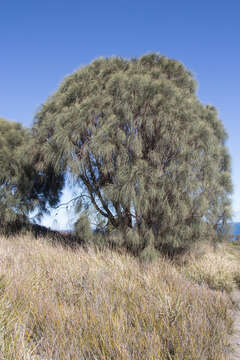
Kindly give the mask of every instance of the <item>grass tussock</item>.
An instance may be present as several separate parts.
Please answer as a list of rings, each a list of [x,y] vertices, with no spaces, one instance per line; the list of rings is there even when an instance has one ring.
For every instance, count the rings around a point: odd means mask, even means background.
[[[42,239],[34,240],[28,236],[10,239],[0,238],[0,358],[10,360],[40,359],[81,360],[139,359],[156,360],[217,360],[226,359],[228,339],[232,324],[230,313],[232,304],[225,292],[211,290],[205,283],[195,284],[192,280],[199,282],[196,275],[189,276],[191,281],[186,278],[194,268],[194,263],[183,266],[184,271],[179,271],[179,267],[167,260],[162,258],[152,264],[145,265],[126,254],[120,254],[106,249],[102,253],[91,248],[86,251],[80,248],[74,251],[60,246],[52,246]],[[197,273],[203,273],[203,263]],[[212,260],[208,258],[204,261],[210,264]]]
[[[193,249],[182,259],[185,263],[184,266],[180,266],[180,271],[189,279],[196,283],[200,284],[205,283],[212,289],[217,290],[224,290],[229,293],[240,285],[240,248],[237,244],[223,243],[214,248],[208,244],[203,244]]]

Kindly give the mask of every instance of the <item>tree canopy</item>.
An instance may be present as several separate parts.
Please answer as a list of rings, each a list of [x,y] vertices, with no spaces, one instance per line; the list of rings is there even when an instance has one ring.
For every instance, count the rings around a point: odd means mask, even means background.
[[[34,155],[34,146],[32,134],[30,129],[25,128],[20,124],[16,122],[10,122],[0,117],[0,166],[1,170],[0,175],[0,219],[1,231],[9,225],[11,227],[15,224],[28,223],[28,216],[31,211],[38,209],[39,213],[47,210],[47,205],[54,205],[57,203],[63,183],[63,176],[58,176],[53,172],[53,167],[45,165],[44,172],[35,169],[34,163],[37,160],[39,164],[39,154]],[[57,191],[55,191],[55,182],[59,185]]]
[[[231,217],[230,195],[232,190],[229,155],[225,144],[227,135],[216,109],[212,106],[201,104],[196,94],[196,82],[191,73],[179,62],[157,54],[153,53],[128,60],[120,57],[100,58],[66,77],[58,89],[41,107],[36,116],[33,128],[35,139],[45,163],[53,166],[56,172],[70,172],[84,191],[79,198],[82,202],[84,194],[89,200],[98,215],[111,227],[121,232],[128,248],[137,249],[143,257],[166,245],[178,247],[208,238],[216,239],[224,231],[227,220]]]

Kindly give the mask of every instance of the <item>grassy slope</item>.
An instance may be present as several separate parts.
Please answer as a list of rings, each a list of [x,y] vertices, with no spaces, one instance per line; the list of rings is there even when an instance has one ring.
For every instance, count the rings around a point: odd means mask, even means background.
[[[231,311],[233,306],[227,293],[235,287],[239,279],[240,247],[231,245],[221,246],[217,252],[205,247],[205,255],[200,254],[198,250],[185,257],[184,265],[174,264],[165,259],[160,259],[152,265],[141,265],[132,257],[107,250],[101,253],[89,248],[87,252],[82,249],[73,251],[51,246],[44,239],[33,240],[29,235],[21,238],[5,239],[0,237],[0,358],[9,360],[32,359],[57,359],[61,360],[102,359],[166,360],[225,359],[228,342],[228,335],[232,327]]]

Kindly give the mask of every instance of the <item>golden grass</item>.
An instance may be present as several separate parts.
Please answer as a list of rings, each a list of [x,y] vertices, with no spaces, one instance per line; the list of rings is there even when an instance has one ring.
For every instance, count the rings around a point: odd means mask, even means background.
[[[199,284],[206,283],[211,289],[220,290],[224,290],[229,293],[235,289],[240,283],[240,251],[236,249],[236,244],[224,243],[218,245],[215,249],[207,244],[200,245],[196,249],[191,251],[185,258],[186,262],[185,266],[181,266],[181,270],[187,278]]]
[[[43,239],[35,240],[28,236],[10,239],[0,238],[0,359],[13,360],[41,359],[54,360],[108,360],[112,359],[131,360],[174,360],[221,360],[227,358],[228,335],[231,330],[232,322],[231,314],[232,304],[226,292],[212,290],[195,275],[189,276],[195,265],[188,264],[180,268],[169,261],[162,258],[150,265],[139,264],[137,260],[126,254],[118,254],[107,249],[101,252],[88,248],[86,252],[82,249],[69,250],[59,246],[52,246]],[[205,268],[202,264],[197,272],[202,273]],[[209,266],[209,272],[214,271],[216,277],[216,271]],[[208,257],[209,264],[214,260]],[[195,280],[203,284],[194,284]]]

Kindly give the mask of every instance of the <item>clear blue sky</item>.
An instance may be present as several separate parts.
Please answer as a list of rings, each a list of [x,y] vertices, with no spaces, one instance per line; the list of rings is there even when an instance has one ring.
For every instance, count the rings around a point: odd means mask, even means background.
[[[209,0],[196,1],[188,0],[172,0],[167,1],[155,0],[108,1],[46,0],[37,1],[31,0],[8,0],[0,2],[0,116],[20,122],[27,126],[31,126],[36,110],[58,87],[63,78],[78,68],[101,56],[119,55],[125,57],[139,56],[152,50],[180,61],[193,72],[199,84],[198,94],[202,102],[211,104],[217,107],[221,118],[229,135],[228,145],[232,159],[232,168],[234,188],[233,205],[236,219],[240,219],[240,121],[239,117],[240,89],[240,0],[223,1]],[[63,210],[61,211],[60,226],[65,227]],[[45,224],[52,225],[53,221],[45,218]],[[64,200],[71,196],[67,191]]]

